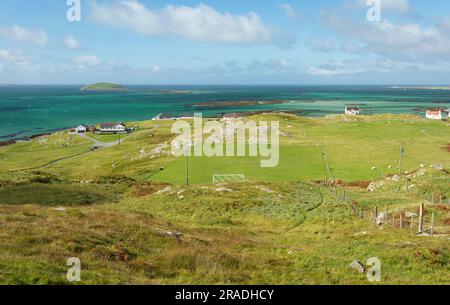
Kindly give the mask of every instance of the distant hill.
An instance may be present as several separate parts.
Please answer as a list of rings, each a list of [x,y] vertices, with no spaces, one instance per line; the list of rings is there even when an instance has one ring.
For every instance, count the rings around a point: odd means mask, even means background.
[[[86,85],[79,90],[83,91],[127,91],[128,89],[120,85],[109,83],[97,83],[95,84]]]
[[[450,85],[448,86],[396,86],[390,87],[394,89],[413,90],[450,90]]]

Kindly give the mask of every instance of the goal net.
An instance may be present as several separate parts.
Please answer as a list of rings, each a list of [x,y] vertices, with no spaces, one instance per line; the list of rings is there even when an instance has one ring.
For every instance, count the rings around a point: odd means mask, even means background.
[[[234,182],[241,182],[245,181],[245,175],[241,174],[215,174],[217,175],[213,175],[213,183]]]

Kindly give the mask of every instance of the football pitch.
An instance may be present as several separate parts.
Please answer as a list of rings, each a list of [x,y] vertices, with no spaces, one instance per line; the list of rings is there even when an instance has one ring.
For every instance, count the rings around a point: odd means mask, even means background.
[[[327,171],[322,156],[321,148],[317,147],[293,145],[285,145],[280,147],[280,161],[278,166],[273,168],[261,168],[259,157],[189,157],[188,163],[189,169],[189,182],[195,184],[205,184],[212,183],[214,175],[245,175],[245,179],[251,181],[292,181],[308,179],[325,179],[327,175]],[[181,157],[167,166],[164,170],[159,173],[152,178],[153,181],[164,182],[170,182],[176,184],[184,184],[186,181],[186,157]]]

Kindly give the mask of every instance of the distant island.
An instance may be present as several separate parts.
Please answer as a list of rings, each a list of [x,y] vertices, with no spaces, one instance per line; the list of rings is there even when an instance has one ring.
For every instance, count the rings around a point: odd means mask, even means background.
[[[120,85],[109,83],[97,83],[95,84],[86,85],[79,90],[83,91],[127,91],[128,89]]]
[[[450,85],[448,86],[396,86],[390,87],[394,89],[413,90],[450,90]]]
[[[268,101],[236,101],[214,102],[207,102],[195,103],[190,106],[195,107],[227,107],[246,106],[267,105],[287,104],[287,101],[277,100],[270,100]]]
[[[191,94],[194,92],[190,90],[169,90],[163,89],[165,90],[160,90],[160,93],[165,94]]]

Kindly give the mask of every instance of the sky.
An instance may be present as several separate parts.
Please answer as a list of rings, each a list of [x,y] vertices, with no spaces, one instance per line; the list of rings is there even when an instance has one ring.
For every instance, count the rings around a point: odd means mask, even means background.
[[[448,0],[279,0],[206,0],[202,1],[118,0],[0,0],[0,84],[84,84],[98,82],[110,82],[124,84],[387,84],[450,84],[450,6]]]

